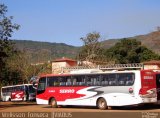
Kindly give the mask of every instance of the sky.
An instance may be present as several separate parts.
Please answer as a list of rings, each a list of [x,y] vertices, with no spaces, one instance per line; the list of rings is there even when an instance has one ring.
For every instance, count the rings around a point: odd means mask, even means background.
[[[113,39],[129,37],[148,33],[154,31],[156,27],[160,26],[160,0],[0,0],[0,3],[4,3],[8,7],[8,11],[7,16],[14,16],[13,22],[18,24],[21,26],[19,30],[13,33],[12,39],[24,40],[28,40],[48,42],[65,43],[69,45],[78,46],[84,45],[80,38],[85,37],[88,33],[99,32],[101,36],[101,40]]]

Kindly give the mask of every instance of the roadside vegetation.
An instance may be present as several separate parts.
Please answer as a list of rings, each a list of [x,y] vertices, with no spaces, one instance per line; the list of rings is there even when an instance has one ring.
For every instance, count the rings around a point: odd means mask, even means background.
[[[44,71],[44,70],[49,73],[51,73],[47,70],[51,70],[51,66],[48,65],[48,63],[44,63],[43,65],[31,65],[30,61],[29,60],[30,57],[24,52],[26,51],[21,51],[16,48],[14,43],[11,39],[12,35],[14,32],[14,31],[19,30],[20,26],[20,25],[13,23],[13,16],[7,16],[8,9],[6,8],[8,7],[3,4],[0,4],[0,87],[5,85],[9,85],[21,83],[28,83],[28,82],[31,77],[36,75]]]
[[[131,39],[125,38],[120,40],[113,46],[107,49],[103,46],[102,46],[100,34],[96,32],[94,32],[86,35],[86,37],[80,39],[83,41],[84,45],[79,53],[77,57],[79,60],[92,62],[98,64],[113,64],[117,63],[119,64],[136,63],[140,63],[145,61],[154,60],[160,60],[160,55],[159,55],[141,44],[141,42],[136,40],[137,39]]]

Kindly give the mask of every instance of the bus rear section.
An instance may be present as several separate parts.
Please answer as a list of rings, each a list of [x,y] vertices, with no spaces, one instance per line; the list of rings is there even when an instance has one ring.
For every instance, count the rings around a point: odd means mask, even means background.
[[[155,71],[156,82],[157,94],[157,103],[160,104],[160,71],[156,72]]]
[[[2,87],[1,90],[1,100],[4,101],[11,101],[11,91],[10,93],[11,89],[10,87]]]
[[[11,92],[11,101],[35,101],[36,99],[36,91],[34,87],[33,89],[33,85],[27,84],[25,85],[15,87],[17,88]]]
[[[142,99],[142,103],[156,103],[157,101],[157,95],[156,82],[155,75],[153,71],[151,70],[141,70],[141,88],[139,92],[139,94]]]
[[[25,92],[23,91],[19,91],[21,90],[17,91],[11,92],[11,101],[24,101],[25,99]]]
[[[33,88],[32,84],[21,84],[23,85],[18,85],[6,86],[2,87],[1,94],[2,101],[34,101],[36,98],[36,90]]]

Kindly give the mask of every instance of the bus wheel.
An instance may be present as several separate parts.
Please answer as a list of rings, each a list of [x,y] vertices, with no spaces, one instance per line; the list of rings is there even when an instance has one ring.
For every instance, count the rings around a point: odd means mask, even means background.
[[[24,97],[22,97],[22,101],[25,101]]]
[[[10,97],[8,101],[11,101],[11,99]]]
[[[104,110],[107,108],[107,104],[105,99],[104,98],[100,98],[99,100],[98,98],[97,106],[99,109]]]
[[[56,108],[57,107],[57,103],[55,99],[53,97],[50,101],[50,104],[52,108]]]

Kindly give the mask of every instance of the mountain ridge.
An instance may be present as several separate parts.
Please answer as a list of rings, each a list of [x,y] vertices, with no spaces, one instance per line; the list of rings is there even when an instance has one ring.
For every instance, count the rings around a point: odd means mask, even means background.
[[[24,51],[29,55],[31,63],[32,62],[45,62],[49,60],[51,61],[55,59],[56,58],[67,57],[72,58],[74,59],[79,51],[81,47],[69,45],[64,43],[49,42],[43,41],[22,40],[13,40],[13,41],[15,44],[16,48],[22,51]],[[160,54],[160,31],[155,31],[148,34],[135,36],[133,37],[128,37],[128,39],[137,39],[137,41],[141,41],[142,45],[143,45],[155,52],[155,53]],[[107,49],[113,46],[122,39],[109,39],[101,42],[103,48]]]
[[[27,40],[13,40],[13,42],[15,45],[15,46],[18,50],[25,51],[28,55],[30,57],[30,61],[33,62],[45,62],[50,60],[50,61],[56,58],[59,58],[65,56],[72,58],[74,58],[78,51],[79,47],[77,47],[65,44],[66,43],[57,43],[43,42]]]

